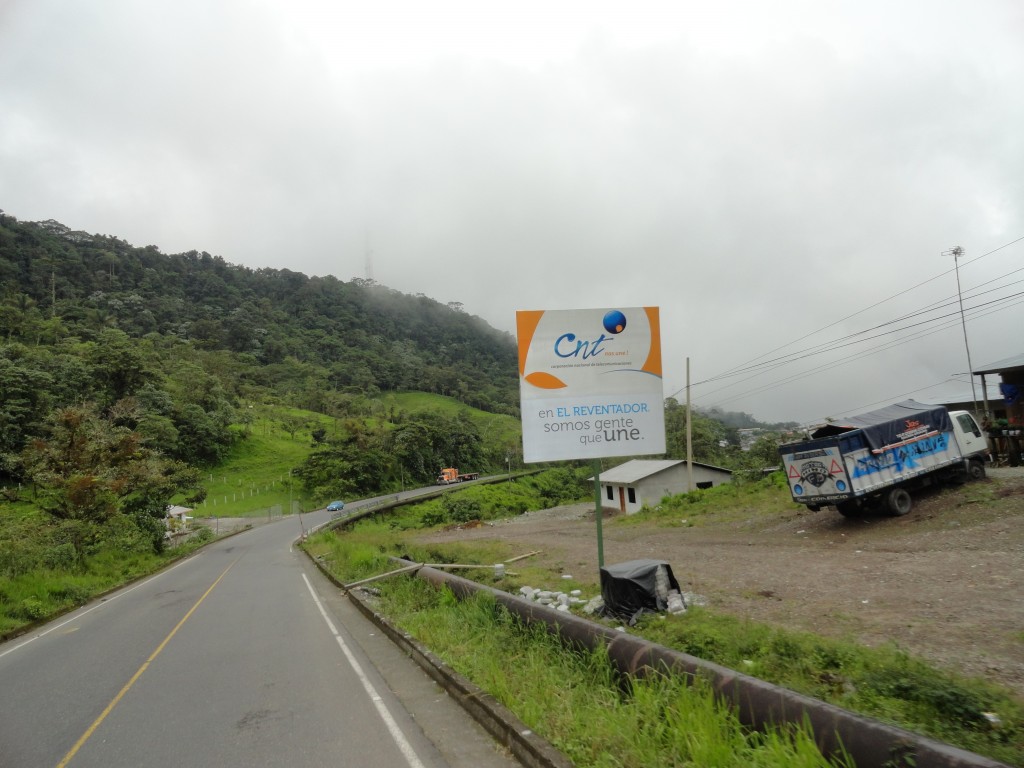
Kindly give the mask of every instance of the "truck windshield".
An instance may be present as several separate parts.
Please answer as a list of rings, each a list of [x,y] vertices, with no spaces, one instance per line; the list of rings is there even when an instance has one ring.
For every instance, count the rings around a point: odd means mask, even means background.
[[[977,437],[981,437],[981,431],[977,423],[971,415],[966,413],[957,414],[957,419],[962,429],[966,433],[972,433]]]

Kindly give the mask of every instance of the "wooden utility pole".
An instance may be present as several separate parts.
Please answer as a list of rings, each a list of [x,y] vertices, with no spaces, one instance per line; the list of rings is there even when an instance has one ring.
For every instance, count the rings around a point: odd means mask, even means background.
[[[687,467],[688,485],[688,491],[694,491],[692,459],[692,421],[690,387],[690,360],[687,356],[686,363],[686,411],[687,415],[686,436]]]

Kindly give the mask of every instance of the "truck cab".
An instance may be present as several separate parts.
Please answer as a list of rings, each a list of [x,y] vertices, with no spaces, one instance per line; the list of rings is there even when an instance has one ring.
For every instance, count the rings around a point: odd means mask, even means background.
[[[955,434],[965,460],[969,462],[968,471],[970,477],[975,480],[984,475],[984,462],[990,460],[990,447],[986,436],[971,413],[964,411],[951,411],[950,415],[952,419]]]

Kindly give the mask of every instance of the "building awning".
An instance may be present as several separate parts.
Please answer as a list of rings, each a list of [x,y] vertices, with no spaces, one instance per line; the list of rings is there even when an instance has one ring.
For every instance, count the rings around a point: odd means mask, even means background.
[[[1022,353],[1011,357],[985,365],[973,371],[973,375],[982,375],[1019,370],[1024,370],[1024,353]]]

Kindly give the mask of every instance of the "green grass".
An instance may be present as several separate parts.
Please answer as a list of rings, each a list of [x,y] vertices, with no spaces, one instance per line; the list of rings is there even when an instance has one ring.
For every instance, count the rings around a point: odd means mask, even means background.
[[[383,610],[396,624],[412,634],[455,669],[495,697],[581,768],[643,768],[672,765],[727,766],[835,766],[822,756],[805,728],[783,728],[760,734],[743,728],[728,707],[719,702],[705,684],[686,685],[680,678],[652,677],[623,686],[605,652],[571,653],[540,627],[523,626],[485,594],[460,602],[448,590],[436,590],[417,579],[400,578],[381,585]]]
[[[412,413],[431,411],[437,412],[450,416],[455,416],[461,413],[467,415],[477,427],[485,443],[518,448],[521,444],[521,420],[513,416],[484,412],[466,405],[453,398],[444,396],[420,392],[383,393],[379,398],[384,413],[403,410]]]
[[[316,509],[328,503],[331,499],[308,499],[303,496],[301,481],[291,476],[291,471],[300,466],[313,449],[311,428],[322,427],[329,432],[338,428],[334,420],[321,414],[280,407],[260,406],[253,423],[245,430],[239,428],[239,438],[227,459],[217,468],[204,471],[202,481],[207,490],[207,499],[195,508],[196,516],[207,517],[262,516],[272,510],[278,514]],[[294,437],[286,431],[281,422],[284,417],[294,417],[309,425],[295,433]]]
[[[690,609],[686,615],[644,619],[634,631],[650,640],[726,666],[828,702],[1017,765],[1024,761],[1024,703],[1006,690],[982,680],[965,678],[941,671],[890,644],[871,649],[848,641],[824,638],[808,633],[792,631],[722,615],[699,607]],[[985,713],[996,712],[1004,725],[994,732]]]
[[[802,509],[793,503],[785,476],[780,471],[752,482],[735,482],[664,498],[654,507],[644,507],[639,513],[616,519],[615,524],[626,526],[648,525],[652,523],[668,527],[699,527],[708,522],[739,521],[763,518],[767,516],[782,517],[798,514]]]

